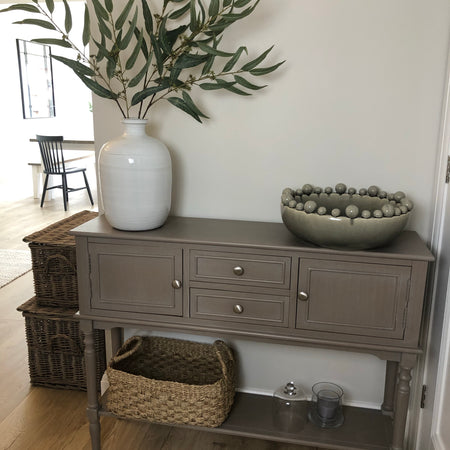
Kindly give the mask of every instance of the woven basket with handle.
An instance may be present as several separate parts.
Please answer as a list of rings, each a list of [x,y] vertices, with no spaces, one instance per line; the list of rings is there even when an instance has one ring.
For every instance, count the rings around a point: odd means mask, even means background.
[[[122,417],[148,420],[152,422],[197,425],[207,427],[217,427],[225,420],[233,404],[235,389],[235,362],[230,348],[222,341],[217,341],[213,344],[209,344],[152,336],[148,337],[134,336],[127,341],[111,361],[107,369],[107,373],[110,386],[108,390],[106,405],[108,410]]]

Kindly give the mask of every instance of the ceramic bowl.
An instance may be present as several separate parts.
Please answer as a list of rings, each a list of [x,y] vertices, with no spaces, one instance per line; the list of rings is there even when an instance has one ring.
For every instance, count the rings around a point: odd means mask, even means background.
[[[334,190],[330,188],[321,189],[308,184],[297,190],[287,188],[283,191],[281,201],[281,214],[283,222],[292,233],[302,239],[320,246],[339,249],[368,249],[382,246],[387,244],[395,238],[405,228],[414,205],[401,190],[393,194],[389,194],[375,186],[357,191],[351,188],[347,189],[343,183],[339,183]]]

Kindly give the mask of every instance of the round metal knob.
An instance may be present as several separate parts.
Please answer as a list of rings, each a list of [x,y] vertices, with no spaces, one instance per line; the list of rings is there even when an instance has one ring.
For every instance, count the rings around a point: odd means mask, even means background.
[[[176,279],[172,281],[172,287],[175,289],[180,289],[182,286],[182,282],[180,280],[176,280]]]
[[[242,305],[238,304],[237,304],[235,305],[234,305],[233,309],[234,313],[239,314],[243,313],[244,309]]]
[[[233,273],[238,276],[240,276],[244,274],[244,270],[241,266],[237,266],[233,268]]]
[[[303,291],[300,291],[298,295],[298,299],[302,301],[307,301],[309,297],[308,293],[307,293]]]

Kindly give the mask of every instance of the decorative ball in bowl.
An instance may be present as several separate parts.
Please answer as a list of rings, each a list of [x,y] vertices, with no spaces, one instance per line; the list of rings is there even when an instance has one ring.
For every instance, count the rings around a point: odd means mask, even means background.
[[[299,189],[287,188],[283,190],[281,198],[281,214],[283,222],[290,231],[301,239],[323,247],[342,249],[368,249],[383,246],[387,244],[400,234],[406,225],[414,205],[404,192],[387,193],[376,186],[361,189],[349,188],[343,183],[338,183],[334,188],[330,187],[322,188],[307,184]]]

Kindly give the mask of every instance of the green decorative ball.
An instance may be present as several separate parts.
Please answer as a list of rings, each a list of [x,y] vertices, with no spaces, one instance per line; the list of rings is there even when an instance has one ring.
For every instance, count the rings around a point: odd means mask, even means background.
[[[313,186],[310,184],[305,184],[302,188],[302,190],[303,194],[310,195],[313,191]]]
[[[327,212],[326,207],[322,206],[320,206],[317,210],[317,214],[321,215],[325,215]]]
[[[317,207],[318,206],[316,202],[312,200],[308,200],[304,205],[304,208],[305,212],[310,213],[312,213],[316,211]]]
[[[374,197],[378,195],[379,190],[380,189],[376,186],[373,185],[368,188],[368,192],[369,196]]]
[[[355,205],[349,205],[345,208],[345,212],[346,216],[352,219],[358,217],[359,213],[359,208]]]
[[[366,219],[370,218],[372,214],[371,213],[369,210],[363,210],[361,213],[361,217]]]
[[[381,210],[382,210],[384,216],[387,217],[393,217],[395,213],[395,209],[393,205],[389,203],[382,206]]]
[[[343,183],[338,183],[337,185],[336,183],[335,189],[336,193],[340,194],[344,194],[346,192],[347,188],[347,186]]]
[[[339,208],[335,208],[331,211],[331,215],[334,217],[339,217],[341,214],[341,212]]]

